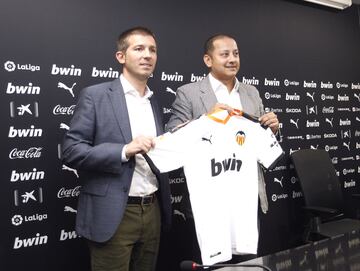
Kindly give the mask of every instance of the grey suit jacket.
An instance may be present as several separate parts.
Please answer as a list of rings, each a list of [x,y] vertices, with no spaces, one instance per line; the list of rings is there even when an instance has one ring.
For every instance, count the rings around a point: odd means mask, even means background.
[[[135,166],[135,159],[131,158],[128,162],[122,162],[121,157],[123,147],[132,140],[131,130],[125,97],[119,78],[113,81],[91,86],[82,90],[75,112],[70,124],[70,129],[65,136],[63,144],[62,161],[68,166],[79,170],[80,179],[82,186],[78,202],[76,222],[76,230],[78,234],[90,240],[98,242],[103,242],[111,238],[122,219],[127,202],[128,194]],[[170,188],[166,175],[157,174],[159,186],[158,195],[162,212],[163,226],[169,226],[171,219],[171,209]],[[154,98],[150,99],[153,110],[157,132],[158,136],[163,133],[161,115]]]
[[[188,120],[193,120],[210,111],[218,101],[210,83],[209,75],[201,81],[187,84],[177,89],[175,102],[172,105],[172,114],[166,126],[166,130],[171,130],[178,125]],[[244,84],[240,82],[239,85],[239,93],[243,111],[254,116],[259,117],[264,114],[264,107],[258,91],[254,86]],[[266,195],[263,173],[259,166],[259,194],[262,211],[266,213],[268,209],[268,203]]]

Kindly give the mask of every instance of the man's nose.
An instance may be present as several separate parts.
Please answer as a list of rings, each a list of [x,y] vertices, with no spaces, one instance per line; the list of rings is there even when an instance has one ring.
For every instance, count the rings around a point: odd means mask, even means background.
[[[152,57],[152,51],[151,53],[150,48],[149,50],[148,48],[144,50],[144,56],[145,58],[149,58]]]
[[[236,55],[232,54],[230,54],[229,59],[230,62],[234,62],[237,61],[238,57]]]

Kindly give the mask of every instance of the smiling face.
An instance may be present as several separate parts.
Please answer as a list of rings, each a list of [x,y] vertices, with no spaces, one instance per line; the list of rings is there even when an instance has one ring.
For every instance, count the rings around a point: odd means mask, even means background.
[[[117,52],[116,55],[117,60],[123,65],[123,73],[125,77],[130,78],[134,80],[138,80],[143,82],[147,80],[154,71],[157,59],[157,50],[156,43],[154,39],[151,35],[141,34],[134,34],[129,36],[126,40],[127,44],[128,45],[126,49]]]
[[[204,61],[206,65],[210,70],[211,74],[220,81],[226,81],[233,80],[238,72],[240,68],[240,62],[239,51],[235,40],[231,38],[227,37],[222,37],[214,40],[212,45],[212,49],[207,52],[204,56]]]

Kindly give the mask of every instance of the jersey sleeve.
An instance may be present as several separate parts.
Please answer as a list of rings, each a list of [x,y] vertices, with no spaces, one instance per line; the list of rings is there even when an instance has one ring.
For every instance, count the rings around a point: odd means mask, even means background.
[[[152,161],[156,168],[162,173],[171,171],[179,168],[183,166],[184,162],[184,158],[185,152],[183,147],[187,146],[180,146],[185,142],[181,141],[179,143],[179,138],[175,134],[167,133],[161,136],[160,136],[155,139],[155,147],[148,152],[147,154]]]
[[[173,133],[168,132],[163,135],[156,138],[155,141],[155,147],[148,152],[147,154],[152,161],[155,166],[161,173],[171,171],[179,168],[185,165],[186,161],[188,161],[194,149],[194,146],[201,135],[202,131],[203,123],[203,119],[201,118],[191,122],[185,126]]]
[[[265,129],[263,128],[259,125],[257,134],[258,136],[258,140],[259,144],[257,146],[257,154],[258,162],[264,166],[265,168],[269,169],[273,168],[276,164],[282,157],[284,153],[274,134],[273,133],[270,128]]]

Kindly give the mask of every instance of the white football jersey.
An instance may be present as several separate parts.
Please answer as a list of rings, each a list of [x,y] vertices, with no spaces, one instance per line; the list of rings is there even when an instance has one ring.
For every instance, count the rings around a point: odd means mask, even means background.
[[[156,138],[155,147],[147,154],[151,159],[160,172],[167,172],[183,166],[187,182],[195,224],[196,232],[203,264],[209,265],[232,259],[232,254],[250,253],[257,254],[258,232],[257,222],[258,200],[258,162],[266,168],[270,168],[282,154],[282,150],[271,130],[262,128],[260,124],[239,116],[229,115],[227,111],[220,110],[191,122],[184,127],[173,133],[168,133]]]

